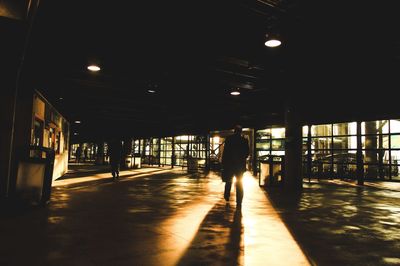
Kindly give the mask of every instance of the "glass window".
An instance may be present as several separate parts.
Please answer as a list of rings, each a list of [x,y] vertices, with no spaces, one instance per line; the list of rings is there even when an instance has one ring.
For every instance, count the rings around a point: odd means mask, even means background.
[[[284,140],[272,140],[272,150],[284,150],[284,144],[285,144]]]
[[[313,125],[311,128],[311,135],[314,136],[331,136],[332,134],[332,125],[330,124],[326,124],[324,125]]]
[[[362,122],[361,125],[362,135],[375,134],[385,134],[389,133],[389,131],[388,120],[380,120],[376,121],[370,121]]]
[[[390,132],[393,133],[400,133],[400,119],[395,119],[397,120],[390,120]]]
[[[349,137],[334,137],[333,140],[334,143],[333,148],[336,149],[356,149],[357,147],[357,138],[356,136],[353,136]]]
[[[391,148],[399,149],[400,147],[400,135],[391,135]]]
[[[352,122],[348,123],[343,123],[333,124],[333,135],[337,136],[338,135],[356,135],[356,122]]]
[[[308,125],[302,127],[303,137],[307,137],[308,135]]]
[[[260,149],[269,150],[271,146],[270,147],[270,143],[269,141],[267,142],[262,142],[256,143],[256,149]]]
[[[32,139],[32,145],[37,146],[42,146],[43,142],[43,121],[40,120],[36,118],[34,121],[34,127]]]
[[[331,137],[325,137],[321,138],[312,138],[311,141],[311,148],[314,149],[329,149],[331,148],[331,144],[332,140]]]
[[[285,138],[285,128],[272,128],[271,130],[271,134],[273,139],[280,138]]]
[[[264,129],[260,130],[257,130],[256,133],[256,139],[259,140],[270,139],[271,137],[271,129]]]
[[[371,164],[378,164],[379,162],[379,156],[381,156],[383,160],[384,154],[384,150],[365,150],[363,151],[364,163]]]
[[[392,150],[391,153],[391,163],[394,164],[400,163],[399,158],[400,160],[400,150]]]

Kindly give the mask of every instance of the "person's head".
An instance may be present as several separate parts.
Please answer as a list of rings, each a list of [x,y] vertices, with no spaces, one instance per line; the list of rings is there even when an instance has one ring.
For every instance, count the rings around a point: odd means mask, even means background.
[[[236,126],[235,124],[234,130],[234,134],[241,134],[242,132],[242,126],[238,124]]]

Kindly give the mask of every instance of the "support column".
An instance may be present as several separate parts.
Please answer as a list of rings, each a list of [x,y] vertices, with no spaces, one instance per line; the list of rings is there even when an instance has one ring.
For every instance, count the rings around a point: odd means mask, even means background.
[[[303,177],[302,174],[302,128],[300,120],[297,111],[293,102],[288,102],[285,107],[285,129],[286,134],[285,151],[285,165],[284,172],[285,170],[284,183],[286,188],[297,190],[302,190],[302,181]]]
[[[25,129],[25,124],[31,127],[32,109],[29,110],[29,118],[25,116],[25,111],[29,106],[23,106],[26,102],[27,98],[25,92],[19,88],[25,53],[28,42],[30,30],[32,26],[33,19],[39,0],[32,0],[30,6],[27,5],[27,1],[19,1],[5,0],[1,1],[0,30],[1,41],[0,42],[0,69],[2,69],[2,76],[0,80],[1,101],[0,102],[0,199],[8,197],[12,194],[15,187],[16,177],[16,152],[22,147],[27,151],[30,140],[28,134],[27,139],[24,139],[26,132],[19,131]],[[30,98],[30,107],[34,99]],[[27,119],[24,122],[20,119]]]
[[[357,171],[356,169],[357,183],[359,185],[363,185],[364,183],[364,168],[363,163],[362,144],[362,139],[361,132],[362,134],[361,126],[361,122],[359,121],[357,121],[357,152],[356,156],[357,162]]]
[[[311,144],[312,139],[311,136],[312,135],[311,133],[312,127],[309,123],[308,127],[307,142],[307,173],[308,181],[311,182],[312,172],[312,156],[311,151],[312,153]]]

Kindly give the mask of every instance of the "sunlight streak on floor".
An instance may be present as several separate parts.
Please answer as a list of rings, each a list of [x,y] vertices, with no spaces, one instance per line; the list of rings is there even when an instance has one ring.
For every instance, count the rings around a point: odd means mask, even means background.
[[[245,194],[243,204],[242,217],[244,229],[244,265],[310,265],[309,261],[275,210],[258,185],[257,180],[248,172],[243,176]]]
[[[110,179],[112,178],[110,173],[101,173],[97,174],[89,174],[89,176],[84,177],[64,179],[60,180],[56,180],[52,182],[52,187],[64,186],[68,186],[68,185],[87,182],[94,181],[102,179]],[[153,168],[142,168],[144,169],[140,169],[121,171],[120,173],[120,177],[121,177],[120,181],[122,181],[127,178],[130,179],[134,178],[147,176],[157,174],[166,173],[172,171],[171,169]]]
[[[158,259],[162,262],[162,265],[175,265],[186,252],[193,240],[200,230],[200,226],[207,215],[217,202],[218,202],[219,198],[212,197],[211,199],[207,197],[195,204],[190,204],[180,209],[171,217],[163,222],[162,223],[159,228],[165,236],[162,239],[157,245],[161,247],[167,247],[167,251],[160,255]],[[215,179],[208,183],[208,195],[203,196],[208,196],[216,193],[220,194],[221,192],[220,181]]]

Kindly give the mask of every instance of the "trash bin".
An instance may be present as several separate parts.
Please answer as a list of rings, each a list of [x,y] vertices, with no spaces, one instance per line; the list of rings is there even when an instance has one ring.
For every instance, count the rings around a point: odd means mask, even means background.
[[[264,159],[259,161],[259,186],[274,186],[283,184],[284,174],[284,156],[273,155],[269,155],[271,156],[268,156]]]
[[[16,194],[19,199],[25,202],[44,205],[48,203],[50,199],[51,193],[52,178],[54,166],[55,153],[54,150],[48,148],[35,146],[30,146],[29,158],[21,158],[18,164],[17,180],[16,185]]]

